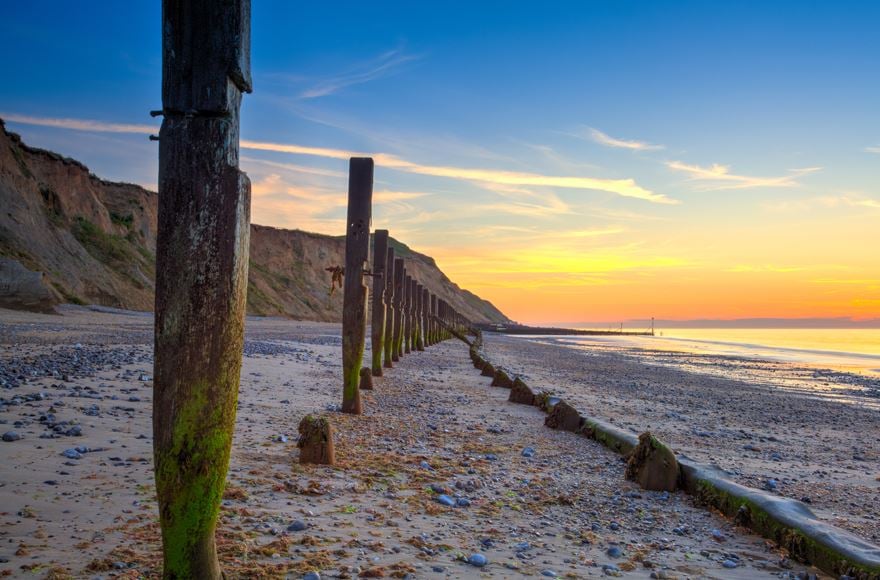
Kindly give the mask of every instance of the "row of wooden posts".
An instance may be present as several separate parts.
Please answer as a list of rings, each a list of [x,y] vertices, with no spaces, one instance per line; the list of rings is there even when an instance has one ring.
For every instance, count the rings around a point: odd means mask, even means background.
[[[412,269],[408,270],[406,260],[396,256],[394,248],[389,246],[389,230],[375,230],[372,261],[368,263],[370,244],[370,231],[374,161],[364,157],[350,159],[347,225],[345,253],[343,312],[343,412],[357,414],[362,413],[361,389],[373,389],[372,377],[383,377],[383,368],[389,368],[404,355],[427,347],[452,337],[454,332],[469,325],[468,321],[449,304],[417,279]],[[371,367],[362,366],[366,340],[368,288],[364,276],[372,276]]]
[[[250,233],[250,181],[239,169],[240,107],[243,95],[252,91],[250,60],[250,0],[162,0],[162,108],[150,114],[163,117],[159,140],[159,193],[156,267],[153,423],[155,478],[162,536],[164,578],[222,579],[214,534],[229,463],[237,405],[244,337]],[[372,158],[352,158],[350,166],[343,319],[344,412],[360,413],[360,380],[380,373],[403,355],[448,338],[465,320],[448,304],[418,282],[388,246],[388,231],[378,231],[372,273],[368,270],[373,171]],[[373,366],[361,372],[366,336],[368,290],[363,275],[374,275]]]

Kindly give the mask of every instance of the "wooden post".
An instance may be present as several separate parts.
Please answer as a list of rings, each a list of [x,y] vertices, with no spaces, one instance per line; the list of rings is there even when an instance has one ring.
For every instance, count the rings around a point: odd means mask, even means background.
[[[394,267],[395,261],[395,250],[391,247],[387,248],[385,279],[385,332],[383,349],[384,353],[384,368],[393,368],[392,358],[394,341],[393,339],[395,314],[393,302],[395,289],[394,288],[395,271]]]
[[[386,273],[386,261],[388,250],[388,230],[377,230],[374,235],[372,270],[373,278],[372,313],[371,323],[372,375],[382,377],[382,358],[386,321],[385,301]]]
[[[422,333],[422,339],[425,343],[425,348],[431,346],[428,330],[430,327],[430,321],[428,318],[428,308],[431,304],[428,298],[429,293],[427,288],[422,288],[422,327],[424,330]]]
[[[344,285],[342,343],[343,373],[343,389],[342,412],[360,415],[362,411],[359,385],[361,366],[365,349],[367,306],[367,287],[364,282],[364,275],[369,255],[369,246],[374,164],[372,158],[350,158]]]
[[[430,336],[431,335],[430,341],[432,345],[437,344],[436,329],[436,319],[437,297],[433,292],[430,296],[429,313]]]
[[[411,309],[411,305],[412,291],[411,293],[412,279],[408,274],[405,278],[404,287],[404,296],[403,333],[404,331],[403,341],[404,353],[411,353],[411,330],[412,326]]]
[[[416,284],[416,301],[417,305],[416,312],[416,347],[418,351],[425,351],[424,330],[424,306],[423,295],[425,291],[422,284]]]
[[[404,260],[401,258],[394,258],[395,270],[394,305],[395,309],[394,318],[394,332],[393,336],[394,344],[392,351],[392,361],[398,361],[403,354],[403,308],[405,273]]]
[[[250,225],[250,182],[238,168],[241,93],[251,93],[250,62],[250,0],[230,0],[222,3],[206,0],[164,0],[162,4],[162,100],[164,117],[159,138],[159,185],[156,263],[153,423],[155,476],[163,547],[163,577],[221,579],[214,534],[227,473],[236,411],[243,346]]]

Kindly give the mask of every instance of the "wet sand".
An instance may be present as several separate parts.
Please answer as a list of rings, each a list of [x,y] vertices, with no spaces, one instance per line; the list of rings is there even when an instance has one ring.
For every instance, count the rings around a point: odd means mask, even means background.
[[[645,492],[623,479],[622,459],[591,440],[543,427],[543,414],[535,408],[507,403],[505,389],[495,389],[471,366],[465,345],[454,340],[408,355],[364,396],[366,413],[358,418],[332,411],[341,399],[339,326],[255,318],[249,321],[233,455],[218,537],[220,557],[230,577],[301,577],[305,572],[318,571],[322,577],[508,577],[538,575],[580,578],[623,575],[640,578],[783,578],[817,572],[792,563],[767,542],[694,505],[688,495]],[[102,313],[67,307],[63,317],[0,311],[0,432],[15,431],[22,439],[0,443],[0,574],[31,577],[155,577],[159,569],[158,527],[151,472],[151,317],[142,314]],[[305,413],[326,413],[335,424],[338,467],[302,467],[297,464],[296,427]],[[537,379],[542,357],[550,361],[559,348],[514,344],[489,337],[487,351],[516,360]],[[607,385],[610,413],[621,413],[629,390]],[[585,374],[572,361],[558,381]],[[654,424],[658,412],[642,398],[641,408]],[[489,562],[481,568],[464,561],[478,553]],[[461,506],[447,507],[439,501],[442,494]]]

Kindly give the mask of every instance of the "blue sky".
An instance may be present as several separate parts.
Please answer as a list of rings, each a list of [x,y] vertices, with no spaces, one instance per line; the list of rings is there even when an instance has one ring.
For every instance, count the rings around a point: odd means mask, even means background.
[[[862,316],[880,313],[878,282],[863,272],[877,265],[862,247],[870,243],[880,207],[880,74],[880,2],[751,2],[389,3],[300,3],[253,0],[253,61],[255,92],[244,99],[241,138],[264,146],[243,149],[243,166],[254,183],[254,222],[336,233],[344,216],[345,156],[351,151],[378,155],[374,225],[437,257],[454,278],[528,320],[561,320],[562,312],[536,303],[565,305],[573,320],[652,315],[637,308],[670,277],[699,278],[704,293],[727,294],[703,283],[738,272],[734,285],[755,292],[771,283],[781,298],[745,302],[733,310],[719,301],[699,304],[709,316],[787,313],[783,290],[817,282],[816,296],[790,312]],[[147,112],[160,107],[161,49],[159,36],[160,2],[8,3],[3,7],[0,112],[27,141],[80,159],[100,176],[152,186],[156,180],[156,147],[140,128],[130,132],[102,124],[154,125]],[[866,281],[850,293],[828,298],[820,282],[829,278]],[[659,316],[673,317],[694,314],[673,300]],[[822,246],[804,231],[824,231],[836,239]],[[608,296],[575,312],[578,296]],[[95,121],[89,128],[52,118]],[[767,272],[793,275],[768,281]],[[294,154],[271,145],[296,145]]]

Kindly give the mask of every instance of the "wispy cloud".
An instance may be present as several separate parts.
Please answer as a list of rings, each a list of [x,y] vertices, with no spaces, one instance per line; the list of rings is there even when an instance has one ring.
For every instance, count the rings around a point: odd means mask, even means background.
[[[66,118],[59,118],[37,117],[12,113],[0,112],[0,117],[6,121],[11,122],[37,126],[42,126],[74,130],[94,132],[125,133],[150,134],[158,132],[158,127],[142,124],[126,124],[89,120]]]
[[[841,195],[827,195],[791,200],[786,200],[771,202],[765,202],[763,206],[765,210],[777,212],[803,211],[821,208],[825,209],[832,208],[852,207],[861,208],[880,209],[880,200],[870,198],[858,193],[848,193]]]
[[[389,76],[399,71],[405,64],[418,60],[418,56],[405,53],[400,49],[396,49],[385,52],[374,59],[355,68],[335,76],[323,79],[317,82],[309,88],[300,93],[300,97],[304,99],[312,99],[331,95],[351,86],[366,83],[380,78]]]
[[[408,173],[508,186],[540,186],[571,189],[603,191],[627,197],[663,204],[675,204],[679,201],[639,186],[633,179],[611,179],[576,176],[558,176],[527,172],[422,164],[409,161],[393,154],[379,153],[362,153],[339,149],[247,140],[241,140],[240,145],[242,149],[267,151],[344,160],[354,156],[371,156],[378,166]],[[31,125],[43,125],[75,130],[144,133],[155,132],[156,128],[146,125],[137,125],[106,123],[88,120],[43,118],[15,115],[6,115],[10,120]]]
[[[615,138],[595,128],[588,128],[590,137],[593,141],[604,146],[615,148],[621,148],[639,151],[656,150],[663,149],[664,145],[658,145],[636,140],[628,140]]]
[[[880,154],[880,146],[869,146],[864,149],[864,151],[869,153]]]
[[[687,164],[680,161],[667,161],[666,166],[673,170],[686,173],[692,181],[707,182],[701,189],[708,190],[741,189],[760,187],[770,188],[787,187],[794,187],[801,184],[796,179],[821,170],[820,166],[789,170],[788,174],[776,177],[758,177],[734,174],[730,172],[729,166],[714,164],[708,167]]]
[[[249,141],[245,140],[241,142],[241,148],[342,159],[347,159],[352,156],[372,156],[378,166],[416,174],[512,186],[542,186],[575,189],[604,191],[656,203],[674,204],[678,201],[639,186],[633,179],[610,179],[574,176],[556,176],[527,172],[428,165],[412,162],[391,154],[380,153],[368,154],[336,149],[311,147],[291,144]]]

